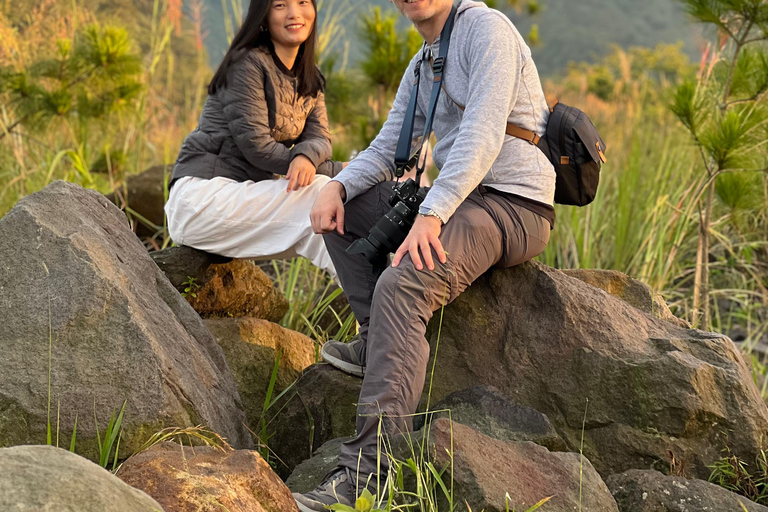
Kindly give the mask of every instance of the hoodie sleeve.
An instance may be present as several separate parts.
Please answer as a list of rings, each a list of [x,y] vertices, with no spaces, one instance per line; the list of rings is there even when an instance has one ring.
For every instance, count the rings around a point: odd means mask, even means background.
[[[507,120],[516,102],[521,82],[521,74],[525,59],[520,43],[502,14],[489,10],[472,22],[470,43],[463,48],[462,58],[468,72],[468,91],[467,102],[457,136],[451,148],[450,153],[420,208],[421,214],[433,210],[445,224],[458,207],[481,182],[497,158],[504,142]],[[451,68],[447,66],[446,73],[451,73]]]

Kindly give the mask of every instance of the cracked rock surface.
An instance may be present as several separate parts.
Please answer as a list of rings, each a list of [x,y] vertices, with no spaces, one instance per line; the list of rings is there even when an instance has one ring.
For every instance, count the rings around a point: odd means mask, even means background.
[[[165,427],[188,427],[203,424],[227,439],[235,448],[252,446],[236,385],[223,353],[199,317],[158,268],[129,227],[125,215],[102,195],[59,180],[22,200],[0,220],[0,349],[0,447],[45,442],[48,411],[49,370],[51,411],[54,421],[59,410],[59,438],[69,440],[77,417],[77,452],[94,459],[98,454],[94,413],[103,432],[111,417],[126,402],[120,453],[126,456],[142,445],[152,434]]]

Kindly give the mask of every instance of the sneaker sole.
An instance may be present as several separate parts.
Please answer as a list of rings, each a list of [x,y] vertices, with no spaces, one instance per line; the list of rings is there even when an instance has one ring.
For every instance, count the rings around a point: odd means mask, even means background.
[[[305,507],[302,503],[297,500],[296,499],[296,503],[300,512],[316,512],[318,511]]]
[[[317,511],[327,512],[329,509],[324,505],[320,502],[312,500],[307,500],[302,494],[298,493],[292,493],[293,498],[297,505],[300,512],[319,512]],[[321,507],[319,508],[310,508],[310,506],[304,503],[304,499],[305,500],[312,504]],[[346,505],[349,506],[351,509],[351,505]]]
[[[323,360],[338,369],[350,375],[362,378],[364,375],[363,367],[342,360],[325,352],[324,347],[321,350],[321,356]]]

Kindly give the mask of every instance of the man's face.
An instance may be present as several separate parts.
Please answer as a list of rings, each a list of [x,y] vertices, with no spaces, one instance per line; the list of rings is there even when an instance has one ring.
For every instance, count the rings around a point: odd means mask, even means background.
[[[452,4],[452,0],[390,0],[398,9],[405,16],[412,22],[417,23],[423,22],[433,17],[444,10],[449,9]]]

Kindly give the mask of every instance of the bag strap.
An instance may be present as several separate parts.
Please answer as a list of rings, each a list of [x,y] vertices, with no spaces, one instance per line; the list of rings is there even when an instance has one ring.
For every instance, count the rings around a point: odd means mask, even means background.
[[[401,130],[395,155],[395,174],[397,178],[402,177],[411,160],[411,152],[412,136],[414,127],[420,78],[420,70],[423,57],[419,60],[414,70],[414,81],[411,94]]]
[[[438,57],[433,61],[430,57],[430,62],[434,76],[422,139],[422,145],[413,157],[418,162],[417,166],[416,183],[419,183],[420,177],[424,170],[426,158],[420,159],[421,151],[431,135],[435,113],[442,85],[445,68],[445,64],[450,44],[451,35],[458,7],[454,5],[440,35],[440,44]],[[395,176],[398,178],[402,177],[408,164],[412,159],[411,150],[417,105],[420,77],[420,69],[428,46],[424,43],[421,57],[414,71],[415,79],[397,146],[395,157]]]
[[[512,123],[508,123],[505,132],[509,135],[515,137],[525,140],[534,146],[538,145],[540,140],[540,136],[532,131],[526,130]]]
[[[520,127],[514,123],[508,122],[505,130],[506,134],[526,141],[533,145],[538,145],[541,138],[538,134]],[[465,107],[453,99],[444,86],[443,85],[443,90],[448,98],[461,110],[464,111]]]

